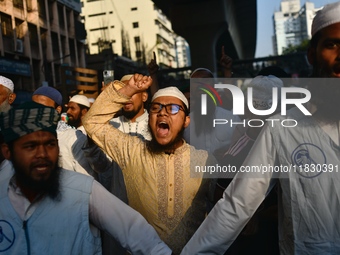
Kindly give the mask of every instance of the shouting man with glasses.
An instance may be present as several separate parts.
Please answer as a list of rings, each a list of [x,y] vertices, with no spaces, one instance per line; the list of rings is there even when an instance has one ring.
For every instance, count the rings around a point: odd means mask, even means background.
[[[190,169],[196,166],[216,165],[216,160],[205,151],[196,150],[185,142],[182,137],[184,129],[189,125],[190,121],[188,114],[188,102],[184,95],[175,87],[168,87],[157,91],[152,98],[149,113],[149,126],[152,137],[151,141],[143,141],[138,138],[125,134],[108,123],[111,118],[134,94],[147,90],[152,83],[152,78],[135,73],[126,85],[118,80],[110,84],[99,96],[84,119],[84,126],[88,134],[98,146],[102,148],[109,156],[119,164],[123,172],[130,206],[142,214],[155,229],[163,241],[168,244],[175,254],[179,253],[184,246],[204,219],[206,212],[206,204],[210,186],[210,181],[203,178],[202,174],[196,174],[193,179]]]

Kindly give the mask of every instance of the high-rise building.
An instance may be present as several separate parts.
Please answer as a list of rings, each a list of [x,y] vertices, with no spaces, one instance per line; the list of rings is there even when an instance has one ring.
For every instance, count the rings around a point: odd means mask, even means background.
[[[144,64],[149,62],[155,52],[157,57],[157,61],[160,67],[177,67],[176,53],[175,51],[176,47],[175,42],[177,36],[173,31],[169,19],[154,4],[151,0],[141,0],[137,1],[133,0],[103,0],[99,1],[95,0],[83,0],[82,14],[87,32],[87,45],[89,54],[97,54],[101,52],[105,49],[112,49],[115,54],[129,58],[133,60]]]
[[[85,67],[85,48],[84,41],[86,36],[84,26],[80,19],[81,5],[80,0],[75,0],[71,1],[65,0],[50,1],[44,0],[0,0],[0,21],[1,25],[0,34],[0,74],[9,77],[14,81],[16,90],[32,91],[43,84],[58,87],[61,85],[61,66],[66,65],[72,67]]]
[[[300,9],[300,0],[282,0],[281,2],[280,11],[274,13],[273,18],[274,31],[273,42],[273,49],[274,55],[281,55],[285,48],[292,46],[298,45],[306,39],[310,39],[311,35],[311,24],[314,17],[316,13],[320,8],[315,8],[313,2],[306,2]]]
[[[179,36],[177,37],[176,38],[176,52],[177,64],[178,68],[191,66],[190,51],[190,49],[188,44],[185,39]]]

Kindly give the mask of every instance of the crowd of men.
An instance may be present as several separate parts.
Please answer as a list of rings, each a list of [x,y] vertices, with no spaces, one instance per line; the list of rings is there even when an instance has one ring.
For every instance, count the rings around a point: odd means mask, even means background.
[[[66,103],[68,122],[61,118],[63,100],[60,92],[51,87],[40,87],[32,94],[32,101],[11,108],[15,99],[14,84],[10,79],[0,75],[0,126],[1,132],[0,193],[0,253],[9,254],[178,254],[186,255],[211,254],[247,254],[251,251],[256,254],[340,254],[340,177],[338,173],[340,149],[340,87],[337,81],[340,75],[340,2],[327,5],[318,12],[313,20],[308,59],[313,68],[311,79],[319,78],[317,82],[311,82],[307,87],[312,97],[307,107],[312,115],[304,115],[297,106],[288,110],[287,116],[275,115],[270,117],[281,121],[287,117],[299,121],[294,128],[283,127],[278,121],[259,129],[250,128],[242,131],[236,138],[234,130],[210,132],[207,123],[200,123],[186,95],[176,87],[168,85],[160,89],[156,80],[157,65],[155,56],[150,65],[150,76],[134,73],[106,85],[93,104],[84,95],[75,95]],[[218,180],[209,177],[203,172],[193,174],[192,166],[214,166],[218,164],[234,164],[238,168],[250,166],[291,166],[298,171],[278,172],[239,172]],[[271,71],[254,78],[249,85],[257,93],[253,99],[261,106],[269,106],[271,101],[263,88],[283,87],[282,81]],[[231,60],[222,50],[221,62],[227,77],[231,76]],[[263,242],[259,246],[253,242],[266,236],[263,229],[279,237],[271,239],[277,246]],[[208,69],[201,68],[192,74],[213,76]],[[205,151],[196,143],[200,136],[209,145]],[[214,107],[213,115],[219,112],[230,115],[231,111]],[[216,146],[219,135],[225,133],[220,146]],[[310,171],[313,166],[323,168],[317,173]],[[144,107],[149,95],[151,95],[150,105]],[[261,248],[271,246],[270,251]],[[250,249],[242,250],[249,244]]]

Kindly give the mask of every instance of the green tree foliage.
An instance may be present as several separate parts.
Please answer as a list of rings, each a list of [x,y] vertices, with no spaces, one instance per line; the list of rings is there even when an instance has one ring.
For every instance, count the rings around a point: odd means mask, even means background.
[[[288,47],[283,50],[282,55],[286,55],[299,52],[306,52],[308,48],[309,42],[308,38],[307,40],[306,38],[301,44],[293,46],[294,45],[289,45],[289,47]]]

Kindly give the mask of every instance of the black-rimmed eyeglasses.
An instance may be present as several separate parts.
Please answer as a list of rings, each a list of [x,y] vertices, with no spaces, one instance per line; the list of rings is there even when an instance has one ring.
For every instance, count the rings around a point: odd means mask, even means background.
[[[167,113],[173,115],[177,114],[180,110],[184,111],[185,112],[184,108],[180,105],[176,104],[165,104],[155,103],[151,103],[150,105],[149,112],[152,113],[158,113],[163,109],[161,108],[165,108]]]

